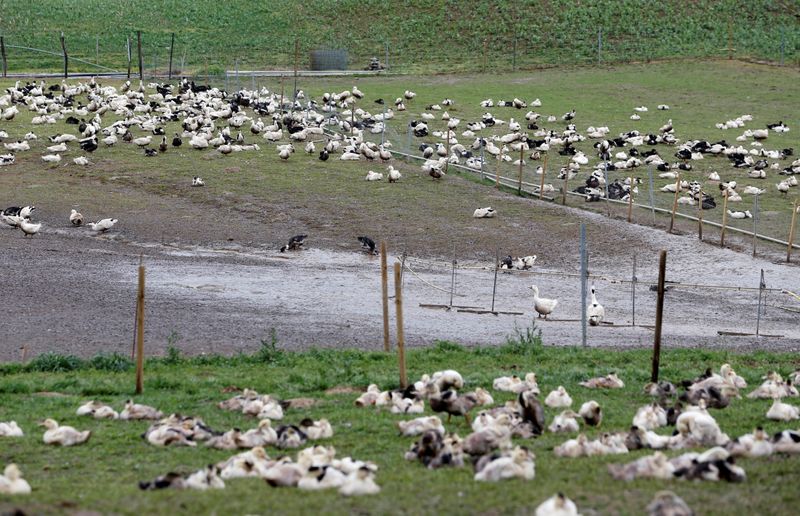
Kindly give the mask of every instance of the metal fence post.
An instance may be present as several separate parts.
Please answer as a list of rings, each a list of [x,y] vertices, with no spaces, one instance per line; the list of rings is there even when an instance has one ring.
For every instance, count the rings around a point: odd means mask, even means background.
[[[757,318],[756,337],[759,337],[760,331],[760,323],[762,308],[762,297],[764,293],[765,286],[764,271],[765,270],[761,269],[760,274],[759,290],[758,309]]]
[[[4,79],[7,75],[7,61],[6,50],[3,36],[0,36],[0,57],[2,60],[2,76]]]
[[[389,43],[388,40],[385,44],[385,59],[384,68],[387,69],[389,68]]]
[[[602,28],[600,28],[599,30],[598,28],[597,53],[597,61],[599,65],[601,63],[602,41]]]
[[[652,166],[648,167],[649,183],[649,197],[650,203],[653,219],[653,226],[656,227],[656,215],[654,201],[654,186],[653,171]]]
[[[784,66],[785,44],[785,31],[783,27],[781,29],[780,56],[780,66]]]
[[[586,227],[585,223],[581,223],[580,230],[580,258],[581,270],[580,274],[581,282],[581,315],[582,337],[582,346],[587,346],[587,308],[586,303],[587,287],[588,263],[586,247]]]
[[[756,254],[757,232],[757,224],[759,213],[759,196],[758,194],[754,196],[753,214],[752,212],[753,218],[753,249],[752,253],[755,258]]]

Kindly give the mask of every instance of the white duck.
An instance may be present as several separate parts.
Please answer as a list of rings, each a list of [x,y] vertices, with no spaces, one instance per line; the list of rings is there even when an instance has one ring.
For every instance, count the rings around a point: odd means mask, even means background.
[[[590,304],[587,311],[587,316],[589,325],[594,326],[599,326],[604,318],[604,308],[597,300],[596,293],[596,289],[594,285],[592,285],[591,290],[591,297]]]
[[[496,210],[490,207],[486,207],[484,208],[479,208],[474,211],[473,216],[475,218],[494,218],[496,215]]]
[[[550,392],[545,400],[545,405],[552,408],[567,408],[571,406],[573,401],[564,387],[559,385],[557,389]]]
[[[541,504],[536,508],[535,516],[579,516],[575,503],[564,495],[563,493],[558,493]]]
[[[388,171],[388,179],[390,183],[398,182],[402,177],[402,174],[396,169],[392,166],[389,166]]]
[[[780,421],[787,421],[800,419],[800,408],[781,402],[780,399],[776,399],[768,411],[766,415],[768,419]]]
[[[31,488],[27,481],[22,478],[21,473],[17,465],[12,463],[6,466],[4,470],[4,474],[0,476],[0,494],[10,494],[14,495],[19,494],[31,494]]]
[[[577,418],[581,417],[572,410],[566,410],[555,416],[551,424],[548,428],[549,431],[553,433],[573,433],[579,431],[579,423]]]
[[[347,496],[356,496],[361,495],[376,494],[380,492],[380,487],[374,482],[374,474],[371,468],[365,466],[349,474],[342,485],[339,490],[340,494]]]
[[[65,446],[70,446],[80,444],[86,442],[91,435],[91,431],[78,431],[74,428],[69,426],[60,426],[54,419],[46,419],[41,425],[47,429],[43,435],[43,442],[46,444],[51,444]]]
[[[539,297],[539,288],[535,285],[531,285],[530,287],[534,294],[534,307],[540,318],[544,316],[545,320],[549,314],[551,314],[558,304],[558,299],[548,299]]]
[[[414,436],[419,435],[429,430],[433,430],[443,436],[445,432],[445,429],[440,418],[437,416],[429,416],[425,417],[421,417],[408,421],[398,421],[396,424],[402,435],[407,436]]]
[[[39,232],[40,228],[41,230],[42,223],[32,223],[27,219],[21,217],[16,226],[23,232],[25,236],[32,236]]]
[[[111,218],[107,218],[99,221],[95,223],[87,223],[93,231],[104,232],[108,230],[114,226],[118,221],[118,219]]]
[[[21,437],[24,435],[22,430],[14,420],[9,422],[0,422],[0,437]]]
[[[73,226],[79,226],[83,224],[83,217],[77,210],[73,209],[72,208],[69,219]]]

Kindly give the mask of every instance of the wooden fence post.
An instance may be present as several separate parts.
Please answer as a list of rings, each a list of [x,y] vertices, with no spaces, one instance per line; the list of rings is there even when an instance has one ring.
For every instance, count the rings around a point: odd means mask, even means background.
[[[659,374],[661,337],[662,331],[663,316],[665,272],[667,251],[661,250],[659,260],[659,272],[657,292],[657,300],[655,329],[651,375],[651,382],[657,382]]]
[[[400,380],[400,387],[404,389],[407,387],[406,365],[405,358],[403,324],[402,298],[401,271],[401,263],[394,263],[394,270],[395,296],[396,309],[397,331],[397,340]]]
[[[522,194],[522,188],[523,168],[523,164],[525,145],[524,143],[520,142],[520,153],[519,162],[518,195],[521,196]]]
[[[390,349],[389,334],[389,316],[388,293],[388,281],[387,258],[387,249],[386,242],[382,240],[380,249],[381,257],[381,272],[382,294],[383,326],[383,333],[384,351],[388,353]]]
[[[542,170],[542,176],[540,182],[540,186],[539,199],[541,200],[543,197],[543,192],[545,181],[546,172],[547,166],[548,156],[549,155],[545,154],[543,159]]]
[[[173,32],[171,36],[171,40],[169,58],[169,64],[168,79],[171,80],[172,78],[173,66],[173,54],[175,37],[175,33]]]
[[[702,187],[699,194],[698,209],[698,236],[699,240],[703,241],[703,205],[704,193]]]
[[[628,205],[627,222],[631,224],[632,218],[633,193],[633,178],[629,176],[628,180],[629,186],[629,192],[628,194],[629,198]]]
[[[144,350],[144,313],[145,291],[145,268],[143,264],[143,259],[140,255],[140,264],[138,270],[138,284],[137,307],[137,347],[136,370],[136,394],[141,394],[143,390],[143,372]]]
[[[677,177],[674,200],[672,210],[670,223],[668,231],[670,233],[672,233],[674,225],[675,215],[677,208],[678,199],[681,188],[681,175],[679,171]]]
[[[64,66],[64,79],[68,78],[68,55],[65,42],[65,37],[62,31],[60,37],[60,41],[62,49],[63,54]]]
[[[570,170],[568,165],[566,168],[566,174],[564,179],[563,190],[562,201],[562,205],[566,205],[567,194],[568,190],[568,181],[570,173]]]
[[[7,58],[5,45],[3,36],[0,36],[0,59],[2,59],[2,77],[5,78],[7,77]]]
[[[138,60],[140,80],[144,80],[143,67],[142,44],[142,38],[141,31],[137,31],[137,42]]]
[[[720,247],[724,247],[725,231],[726,231],[727,215],[728,191],[724,189],[723,194],[724,199],[723,204],[722,223],[720,239]]]
[[[798,207],[798,202],[796,199],[793,204],[789,235],[788,237],[787,262],[791,262],[791,257],[793,246],[793,241],[795,230],[795,226],[797,217]]]

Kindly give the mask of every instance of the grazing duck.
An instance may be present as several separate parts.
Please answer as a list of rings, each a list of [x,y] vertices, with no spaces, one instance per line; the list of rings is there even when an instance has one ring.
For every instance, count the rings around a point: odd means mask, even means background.
[[[276,446],[281,449],[290,448],[297,448],[303,445],[307,442],[308,436],[297,425],[282,425],[277,430],[277,437]]]
[[[545,418],[543,409],[540,401],[538,400],[537,393],[529,390],[519,393],[517,402],[520,409],[520,414],[523,421],[526,425],[530,427],[531,431],[534,436],[542,435],[545,428]]]
[[[159,145],[158,150],[158,151],[162,153],[166,152],[168,148],[166,136],[162,136],[162,139]]]
[[[87,441],[91,435],[91,431],[78,431],[74,428],[69,426],[60,426],[54,419],[46,419],[41,425],[47,429],[43,435],[43,443],[64,446],[71,446],[83,443]]]
[[[639,408],[633,419],[632,424],[645,430],[651,430],[668,425],[667,424],[667,411],[656,403],[651,404]]]
[[[25,237],[34,235],[39,232],[42,226],[42,223],[31,223],[28,219],[22,218],[18,221],[17,226],[23,233]]]
[[[779,421],[788,421],[800,419],[800,408],[781,402],[780,399],[776,399],[766,414],[767,419]]]
[[[538,506],[535,512],[535,516],[579,516],[575,503],[564,495],[565,494],[559,492]]]
[[[402,174],[396,169],[392,166],[389,166],[388,171],[388,180],[390,183],[394,183],[399,181],[402,177]]]
[[[549,314],[551,314],[558,304],[558,299],[548,299],[539,297],[539,288],[535,285],[531,285],[529,289],[533,290],[534,296],[533,300],[535,310],[540,318],[544,316],[545,320]]]
[[[496,215],[496,210],[490,207],[484,208],[479,208],[474,211],[473,216],[475,218],[494,218]]]
[[[445,429],[440,418],[437,416],[429,416],[425,417],[421,417],[408,421],[398,421],[396,424],[402,436],[413,436],[420,435],[427,431],[431,430],[437,432],[443,437],[445,433]]]
[[[208,465],[207,467],[187,476],[182,475],[178,473],[171,472],[159,477],[152,481],[143,481],[138,483],[141,490],[150,490],[170,488],[177,489],[193,489],[197,490],[222,489],[226,486],[223,480],[219,475],[220,471],[215,465]]]
[[[100,232],[105,232],[112,228],[118,221],[118,219],[111,218],[107,218],[99,221],[95,223],[87,223],[93,231]]]
[[[579,382],[579,385],[592,389],[599,388],[624,388],[624,382],[613,372],[604,377],[598,377],[587,380],[588,381]]]
[[[120,419],[125,420],[158,420],[164,417],[163,413],[153,407],[141,404],[136,404],[130,399],[125,402],[124,410],[120,414]]]
[[[22,430],[14,420],[9,422],[0,422],[0,437],[21,437],[24,435]]]
[[[579,431],[579,424],[577,419],[580,415],[571,410],[565,410],[554,417],[552,422],[548,429],[551,433],[573,433]]]
[[[357,496],[375,494],[380,493],[380,487],[374,482],[374,472],[369,466],[364,466],[349,474],[339,489],[339,493],[346,496]]]
[[[773,447],[775,452],[780,453],[785,453],[796,454],[800,453],[800,432],[791,430],[787,430],[777,433],[773,437]]]
[[[12,463],[7,465],[4,469],[3,475],[0,475],[0,494],[7,494],[14,495],[31,493],[31,488],[28,482],[23,479],[20,471],[17,465]]]
[[[119,414],[111,407],[101,402],[92,400],[80,406],[76,411],[76,415],[86,415],[94,417],[96,419],[119,419]]]
[[[599,326],[604,318],[604,308],[597,300],[596,294],[596,290],[594,285],[592,285],[591,290],[591,297],[590,304],[588,308],[587,313],[588,323],[592,326]]]
[[[730,218],[735,219],[743,219],[752,218],[752,214],[749,210],[743,211],[735,211],[727,210],[727,213]]]
[[[294,251],[298,250],[302,248],[306,239],[308,235],[302,234],[291,237],[287,244],[280,248],[280,252],[285,252],[290,250]]]
[[[659,491],[646,508],[648,516],[695,516],[694,512],[683,499],[671,491]],[[667,105],[664,109],[668,109]]]
[[[317,421],[308,418],[301,420],[299,426],[303,433],[305,433],[308,439],[313,440],[325,439],[330,438],[334,435],[332,426],[328,420],[324,418]]]
[[[520,478],[526,480],[532,480],[535,476],[534,454],[524,447],[518,446],[507,455],[501,456],[483,465],[483,468],[475,474],[474,481],[487,481],[494,482],[514,478]]]
[[[367,236],[360,236],[356,238],[361,244],[363,249],[374,255],[378,254],[374,240]]]
[[[72,225],[77,226],[81,226],[83,223],[83,218],[82,214],[81,214],[74,209],[72,209],[70,215],[69,219]]]
[[[559,386],[556,390],[550,392],[545,400],[545,405],[551,408],[567,408],[571,406],[573,401],[563,386]]]
[[[583,403],[578,413],[583,419],[588,426],[600,426],[603,416],[601,407],[596,401],[592,400],[587,402]]]
[[[172,140],[172,146],[177,148],[178,147],[182,146],[183,141],[179,134],[175,132],[175,135]]]
[[[152,139],[152,136],[148,135],[148,136],[136,138],[132,140],[133,143],[141,148],[143,148],[147,146],[151,143]]]
[[[469,412],[477,403],[477,398],[474,393],[468,393],[459,396],[457,392],[453,390],[447,390],[441,393],[434,383],[428,385],[426,392],[431,410],[435,412],[444,412],[448,414],[448,423],[453,415],[464,417],[468,425],[470,425]]]
[[[275,444],[277,441],[277,431],[271,427],[271,420],[267,419],[262,419],[257,428],[249,430],[239,436],[237,443],[240,448],[252,448]]]

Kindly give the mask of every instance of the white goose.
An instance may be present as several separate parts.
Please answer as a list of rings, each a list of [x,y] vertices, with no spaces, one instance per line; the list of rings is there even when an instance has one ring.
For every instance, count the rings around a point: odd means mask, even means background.
[[[597,301],[596,294],[596,290],[593,284],[591,288],[591,299],[590,304],[587,311],[587,315],[588,321],[591,326],[599,326],[602,321],[604,317],[604,307]]]
[[[539,288],[535,285],[531,285],[530,287],[534,294],[534,307],[540,318],[544,316],[545,320],[549,314],[551,314],[558,304],[558,299],[548,299],[539,297]]]

